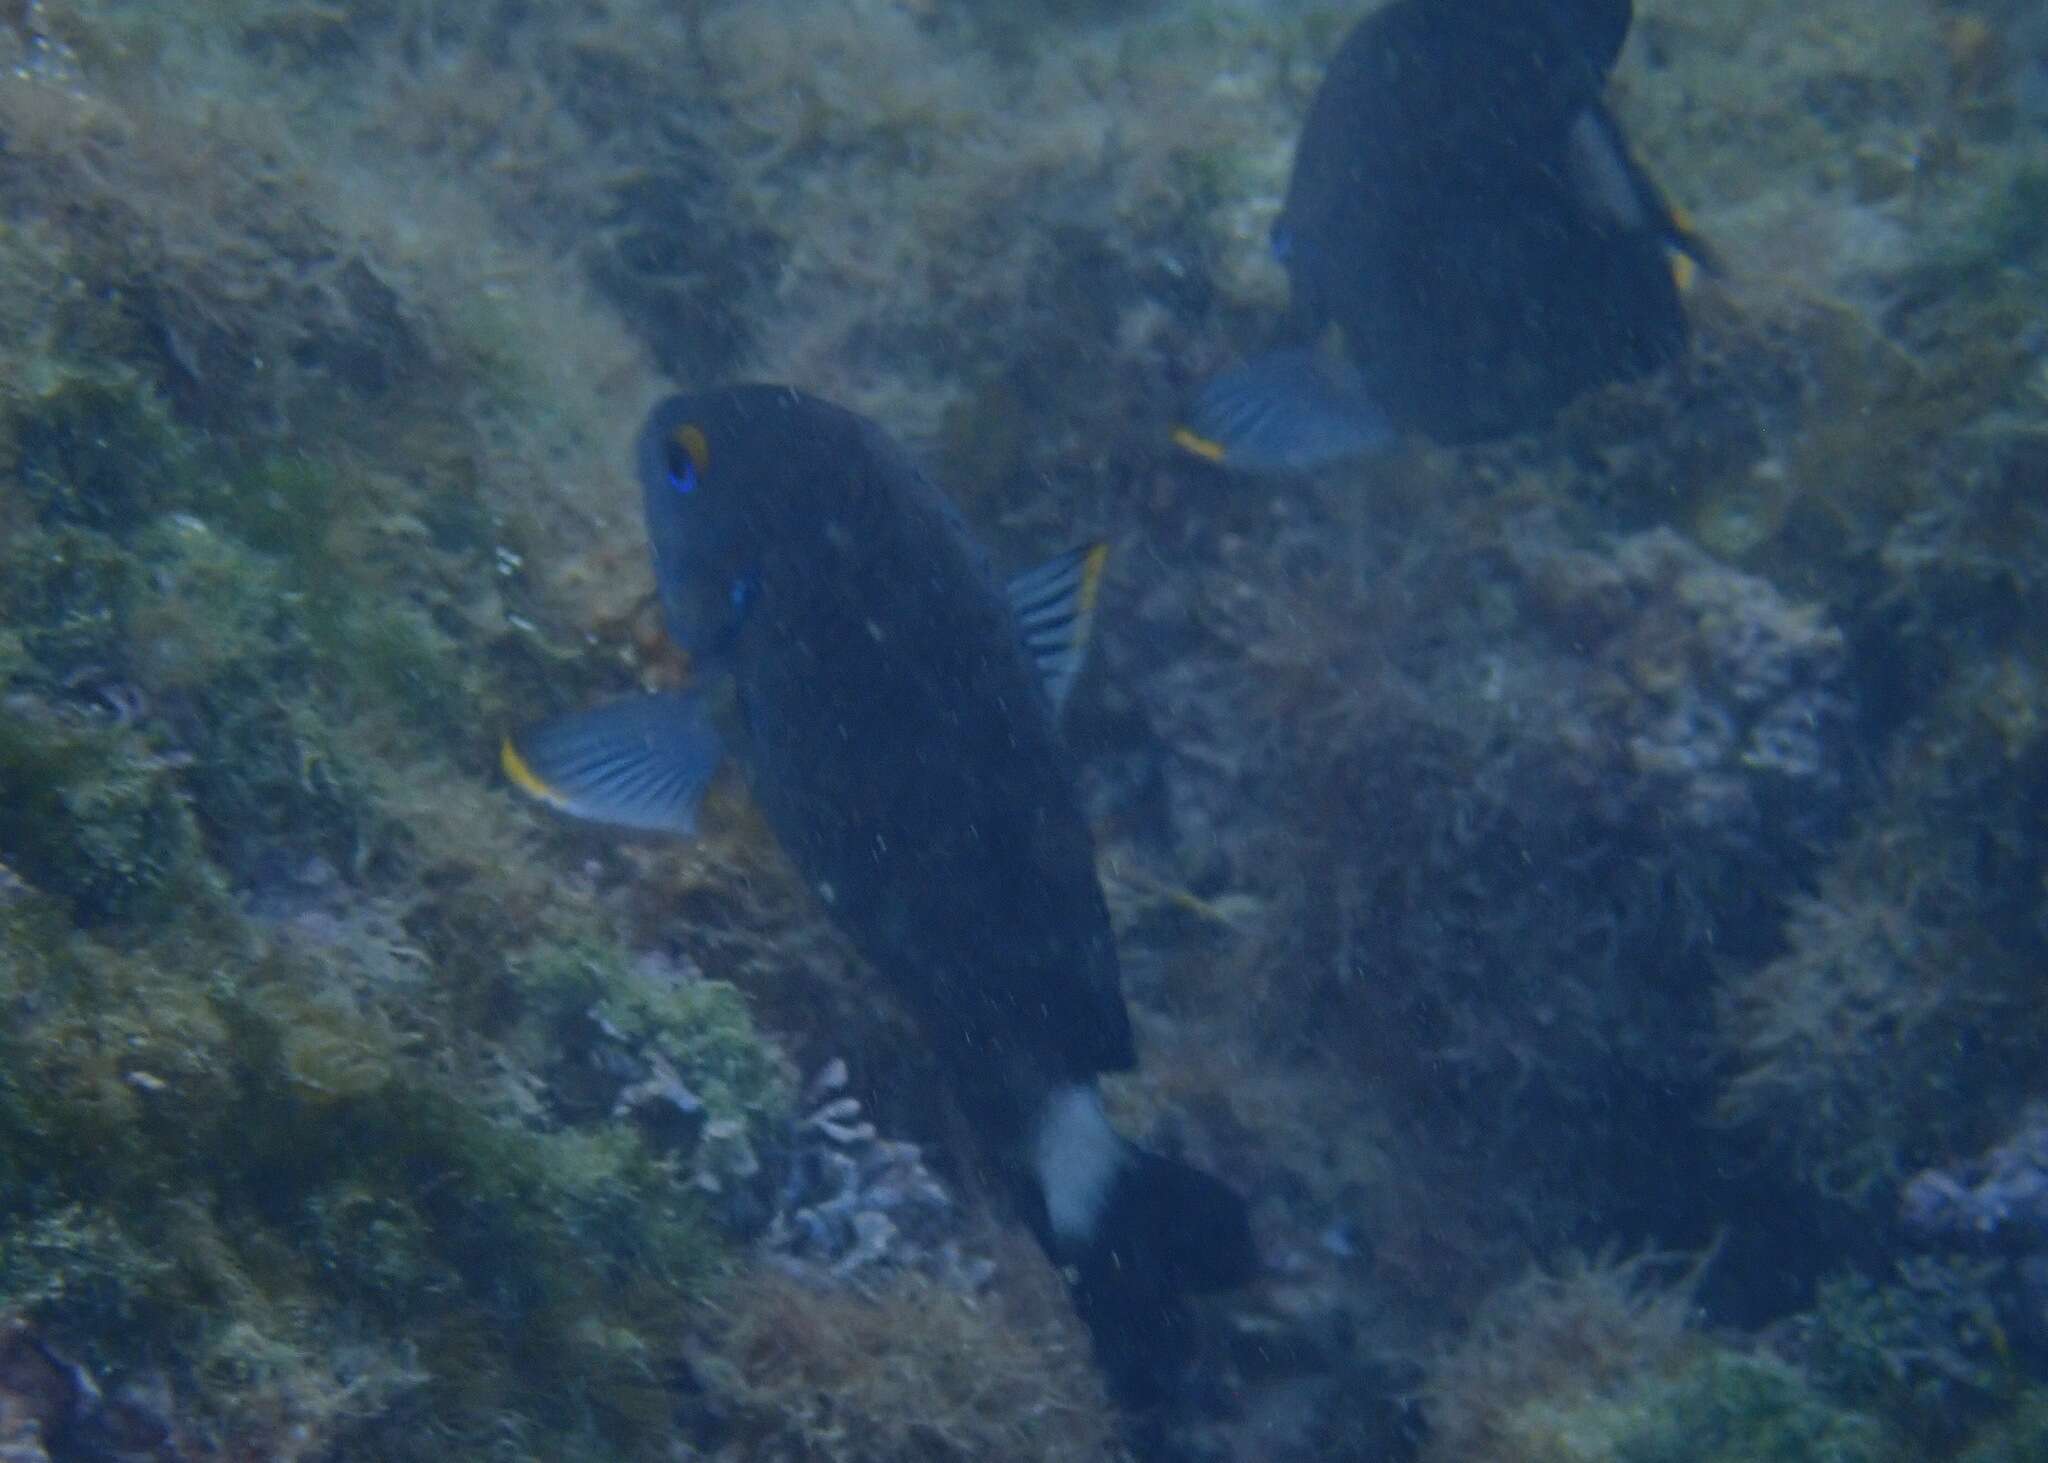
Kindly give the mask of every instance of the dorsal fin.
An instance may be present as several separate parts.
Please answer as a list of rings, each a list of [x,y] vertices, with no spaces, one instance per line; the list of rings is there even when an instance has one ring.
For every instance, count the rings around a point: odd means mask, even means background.
[[[1084,663],[1102,576],[1109,550],[1104,542],[1076,547],[1038,566],[1022,571],[1010,580],[1006,592],[1023,646],[1037,668],[1057,718]]]

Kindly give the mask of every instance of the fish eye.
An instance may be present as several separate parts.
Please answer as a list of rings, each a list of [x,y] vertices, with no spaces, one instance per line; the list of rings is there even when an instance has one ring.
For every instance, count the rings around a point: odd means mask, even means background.
[[[685,424],[671,433],[665,446],[665,466],[670,486],[679,493],[687,494],[696,490],[701,472],[708,470],[709,454],[708,443],[702,431],[694,425]]]

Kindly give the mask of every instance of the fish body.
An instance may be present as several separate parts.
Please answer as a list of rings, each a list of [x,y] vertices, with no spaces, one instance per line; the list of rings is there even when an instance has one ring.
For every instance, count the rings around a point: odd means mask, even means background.
[[[1707,262],[1707,255],[1634,160],[1602,96],[1633,14],[1628,0],[1397,0],[1360,21],[1334,55],[1302,129],[1273,245],[1290,279],[1289,347],[1218,379],[1196,404],[1184,445],[1244,466],[1301,466],[1381,445],[1408,431],[1445,443],[1475,442],[1541,426],[1574,397],[1597,384],[1640,377],[1678,355],[1688,337],[1673,258]],[[1317,389],[1303,390],[1307,362],[1315,362]]]
[[[962,1048],[971,1079],[1012,1064],[1064,1083],[1136,1063],[1090,834],[1077,804],[1045,690],[1017,632],[1008,600],[946,501],[871,422],[793,392],[739,391],[671,408],[717,424],[711,479],[693,504],[675,503],[664,479],[650,484],[650,523],[673,517],[695,546],[671,551],[657,570],[663,583],[707,584],[729,607],[735,583],[749,603],[722,656],[740,717],[731,749],[778,840],[838,925],[925,1022]],[[1026,1114],[999,1111],[1013,1084],[986,1082],[1005,1127],[1020,1127]],[[747,491],[714,492],[731,474]]]
[[[659,591],[669,629],[707,683],[696,693],[636,698],[533,728],[508,742],[505,762],[515,781],[568,813],[686,833],[695,801],[721,751],[734,757],[790,861],[865,960],[912,1011],[988,1152],[1015,1182],[1025,1219],[1068,1278],[1115,1383],[1138,1396],[1158,1381],[1179,1295],[1246,1279],[1254,1261],[1242,1202],[1216,1179],[1128,1144],[1104,1118],[1094,1079],[1137,1060],[1090,836],[1060,746],[1055,715],[1086,639],[1103,557],[1099,547],[1077,551],[1003,585],[947,500],[871,421],[785,387],[745,386],[664,401],[652,411],[636,448]]]

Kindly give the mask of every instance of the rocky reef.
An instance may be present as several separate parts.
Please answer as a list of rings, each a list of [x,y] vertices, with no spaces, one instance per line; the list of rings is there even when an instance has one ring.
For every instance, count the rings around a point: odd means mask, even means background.
[[[1166,433],[1192,384],[1262,345],[1285,291],[1266,244],[1299,118],[1355,5],[606,0],[573,7],[37,0],[0,9],[0,1447],[5,1458],[1229,1458],[2025,1460],[2048,1451],[2039,1117],[2048,1067],[2048,170],[2041,165],[2048,31],[2023,0],[1641,1],[1612,100],[1640,155],[1729,266],[1691,291],[1692,348],[1656,377],[1591,393],[1542,433],[1456,451],[1417,445],[1303,478],[1239,479],[1173,450]],[[1110,1410],[1057,1284],[987,1192],[910,1032],[792,880],[736,788],[687,847],[617,844],[539,818],[496,781],[503,727],[687,671],[659,634],[623,443],[664,381],[782,378],[875,415],[915,449],[1006,563],[1102,536],[1116,548],[1070,724],[1145,1060],[1108,1094],[1123,1127],[1230,1177],[1252,1197],[1268,1274],[1200,1312],[1187,1386],[1154,1415]]]

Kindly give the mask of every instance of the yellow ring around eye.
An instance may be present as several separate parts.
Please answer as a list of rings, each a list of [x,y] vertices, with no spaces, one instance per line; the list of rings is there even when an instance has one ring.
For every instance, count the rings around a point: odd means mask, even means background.
[[[709,453],[708,442],[702,430],[693,424],[686,424],[676,429],[671,436],[671,442],[683,451],[700,473],[709,471]]]

